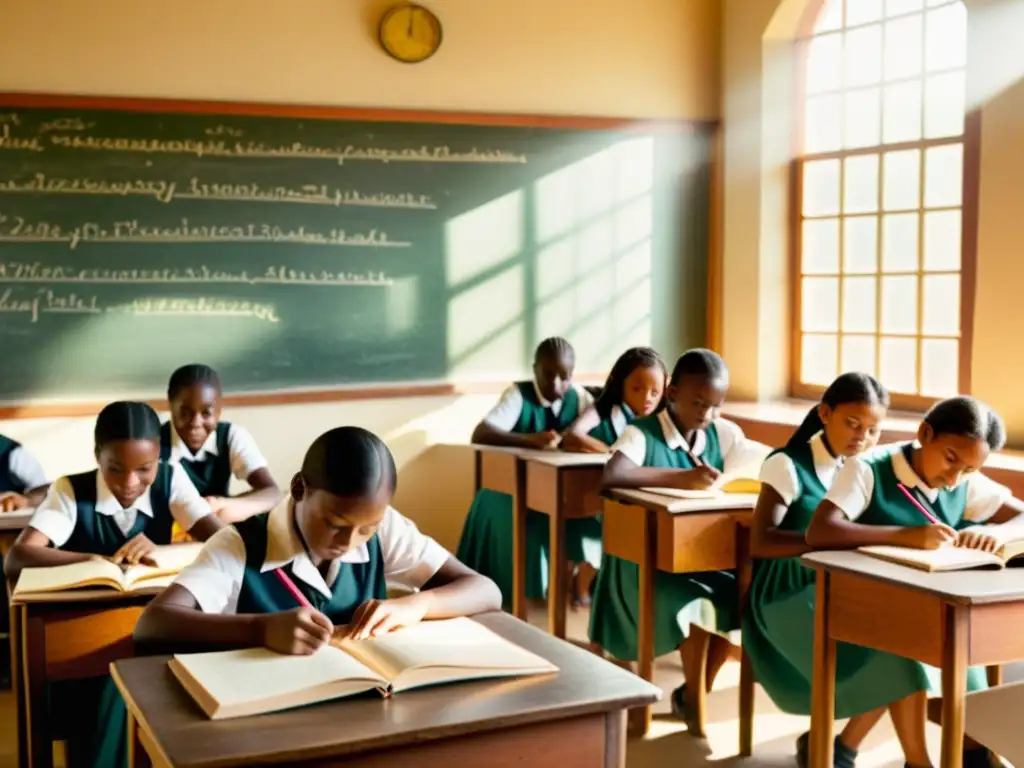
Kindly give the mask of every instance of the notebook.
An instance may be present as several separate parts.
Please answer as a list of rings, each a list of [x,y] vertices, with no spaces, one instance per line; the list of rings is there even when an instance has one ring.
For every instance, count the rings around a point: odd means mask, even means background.
[[[1013,540],[1006,543],[994,553],[953,546],[943,546],[933,550],[928,550],[882,545],[860,547],[859,551],[874,557],[929,572],[939,572],[978,569],[1002,569],[1010,565],[1016,566],[1024,564],[1024,562],[1016,562],[1024,553],[1024,540]]]
[[[190,543],[157,547],[146,559],[146,564],[127,566],[117,565],[107,559],[97,557],[83,562],[66,565],[40,568],[26,568],[21,573],[13,593],[14,597],[54,593],[55,599],[60,599],[60,592],[88,587],[110,588],[124,593],[168,587],[178,572],[195,560],[202,547],[202,543]]]
[[[422,686],[479,679],[556,673],[558,669],[550,662],[512,643],[483,626],[467,618],[423,622],[384,636],[358,641],[338,638],[310,656],[282,655],[264,648],[176,655],[169,662],[171,671],[210,719],[236,718],[276,711],[354,695],[377,689],[384,697]]]
[[[759,493],[761,484],[758,478],[760,467],[759,463],[749,465],[737,470],[727,473],[722,473],[708,489],[698,490],[687,490],[668,488],[645,487],[641,489],[648,492],[685,499],[703,499],[714,498],[727,494],[750,494],[755,495]]]

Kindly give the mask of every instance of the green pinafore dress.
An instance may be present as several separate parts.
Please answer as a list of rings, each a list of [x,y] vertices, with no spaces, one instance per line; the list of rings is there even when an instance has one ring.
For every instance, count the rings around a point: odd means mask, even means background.
[[[464,525],[457,551],[457,558],[474,570],[492,579],[501,590],[504,610],[511,610],[513,574],[513,512],[511,496],[482,488],[476,495]],[[579,398],[574,387],[563,397],[558,415],[539,402],[533,381],[516,383],[522,396],[523,405],[518,421],[511,432],[519,434],[529,434],[552,430],[563,432],[579,417]],[[547,589],[549,520],[545,515],[530,510],[527,515],[526,574],[526,596],[531,599],[544,597]],[[577,540],[576,550],[582,550],[582,544]]]
[[[216,428],[216,454],[208,453],[202,461],[196,461],[182,458],[179,463],[202,497],[227,497],[232,476],[230,450],[228,441],[231,425],[227,422],[219,422]],[[161,459],[166,462],[171,460],[172,438],[172,425],[168,422],[161,426]]]
[[[696,624],[717,632],[728,632],[738,628],[736,573],[729,571],[716,571],[688,574],[674,574],[658,571],[655,576],[654,615],[654,648],[656,657],[674,651],[687,636],[689,624]],[[616,556],[605,555],[595,583],[589,634],[591,640],[619,660],[636,660],[639,593],[639,567]],[[656,414],[636,420],[632,425],[644,432],[646,440],[645,466],[685,470],[695,468],[686,451],[669,449]],[[724,463],[716,427],[712,425],[706,432],[706,446],[701,459],[710,466],[722,471]]]
[[[754,568],[748,611],[743,624],[743,645],[750,658],[758,681],[784,713],[810,715],[815,593],[815,573],[799,563],[799,557],[756,561]],[[891,654],[845,643],[836,644],[835,718],[843,719],[888,705],[923,689],[940,696],[941,678],[938,669]],[[868,507],[856,522],[865,524],[914,526],[922,524],[921,515],[899,491],[889,451],[863,459],[874,471],[874,492]],[[783,452],[793,461],[800,487],[800,495],[793,501],[780,525],[780,530],[805,531],[818,505],[827,493],[815,471],[809,443]],[[940,492],[938,503],[931,505],[942,521],[961,528],[966,496],[966,487]],[[968,675],[968,689],[977,690],[986,687],[983,669],[970,669]]]
[[[68,724],[66,736],[66,753],[70,767],[119,768],[127,764],[127,709],[109,674],[100,677],[48,685],[53,721]],[[170,544],[173,519],[170,511],[171,467],[162,461],[149,491],[153,517],[137,513],[135,524],[127,535],[118,528],[112,516],[96,512],[97,492],[97,470],[69,477],[75,496],[77,511],[76,524],[71,536],[61,548],[70,551],[111,556],[127,541],[143,532],[155,545]]]

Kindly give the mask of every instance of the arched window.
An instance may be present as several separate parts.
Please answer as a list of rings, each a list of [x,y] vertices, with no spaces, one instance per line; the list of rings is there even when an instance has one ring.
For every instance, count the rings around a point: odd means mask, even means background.
[[[793,395],[813,397],[841,371],[856,370],[876,374],[894,394],[894,404],[915,408],[968,388],[968,355],[963,332],[970,319],[963,300],[971,291],[976,199],[976,144],[965,141],[967,10],[961,0],[827,0],[800,44],[803,64],[797,160],[794,167],[795,261]]]

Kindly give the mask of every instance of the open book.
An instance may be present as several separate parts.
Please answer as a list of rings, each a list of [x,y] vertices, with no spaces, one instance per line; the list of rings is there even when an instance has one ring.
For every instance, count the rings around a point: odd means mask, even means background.
[[[994,553],[954,546],[943,546],[933,550],[928,550],[882,545],[861,547],[858,551],[878,558],[925,571],[932,572],[954,571],[976,569],[1001,569],[1011,565],[1024,565],[1024,562],[1016,562],[1024,552],[1024,540],[1014,540],[1005,543]]]
[[[512,643],[468,618],[424,622],[386,635],[359,641],[337,639],[310,656],[285,656],[263,648],[177,655],[168,663],[174,675],[210,718],[219,719],[255,715],[354,695],[376,689],[386,696],[417,687],[475,679],[552,673],[559,671],[550,662]]]
[[[702,499],[713,498],[726,494],[751,494],[755,495],[759,493],[761,484],[758,478],[760,467],[760,463],[745,466],[738,470],[721,474],[711,487],[704,490],[686,490],[667,488],[646,487],[641,490],[684,499]]]
[[[21,573],[13,593],[14,597],[55,593],[86,587],[110,588],[124,593],[168,587],[178,572],[195,560],[202,547],[202,542],[157,547],[146,559],[147,564],[128,566],[117,565],[106,559],[98,557],[80,563],[42,568],[26,568]]]

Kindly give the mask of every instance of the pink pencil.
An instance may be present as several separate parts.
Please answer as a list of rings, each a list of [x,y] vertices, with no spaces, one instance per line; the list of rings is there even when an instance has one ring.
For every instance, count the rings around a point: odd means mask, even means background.
[[[313,607],[309,601],[298,588],[294,583],[282,569],[278,568],[275,572],[280,581],[302,607]]]
[[[940,521],[917,500],[902,483],[898,483],[898,488],[906,497],[931,524],[940,524]]]

